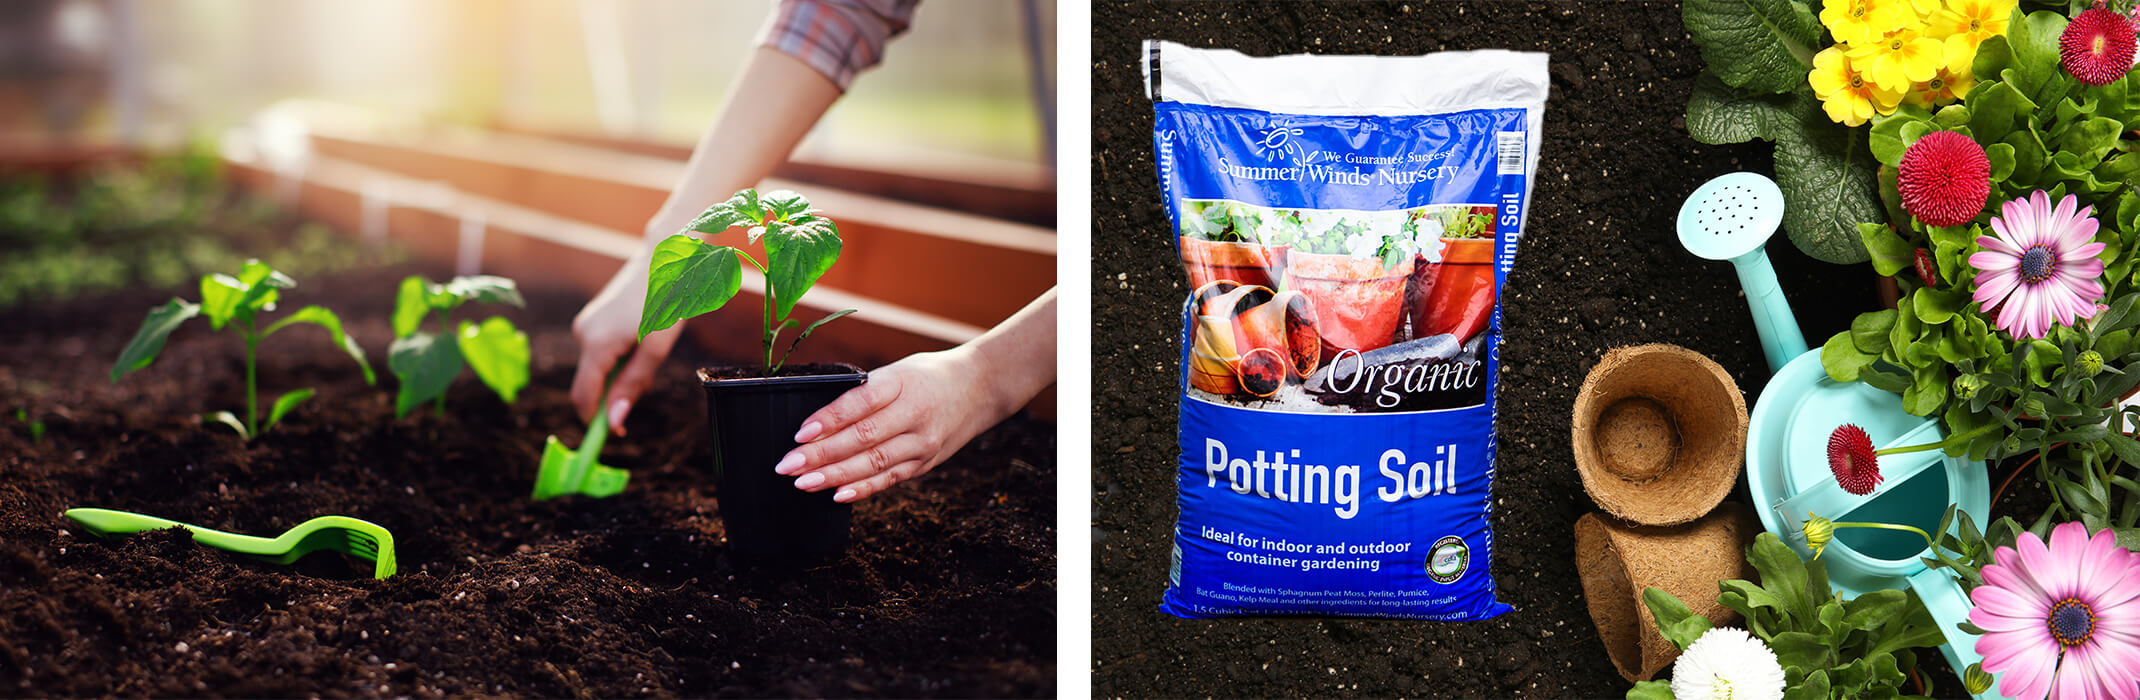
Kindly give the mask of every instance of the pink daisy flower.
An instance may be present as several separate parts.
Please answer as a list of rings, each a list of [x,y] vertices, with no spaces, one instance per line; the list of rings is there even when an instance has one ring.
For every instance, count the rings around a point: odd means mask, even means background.
[[[2092,216],[2093,206],[2078,207],[2076,196],[2066,195],[2054,210],[2045,192],[2038,190],[2028,197],[2002,203],[2001,214],[1990,221],[1995,236],[1980,236],[1976,241],[1982,249],[1967,260],[1976,270],[1974,299],[1987,312],[1998,311],[1995,326],[2017,338],[2043,338],[2052,324],[2070,325],[2076,320],[2093,316],[2104,289],[2097,280],[2105,265],[2096,257],[2106,245],[2092,241],[2100,226]]]
[[[2032,533],[2022,532],[2014,547],[1998,547],[1994,553],[1995,563],[1982,568],[1983,584],[1970,593],[1974,606],[1968,621],[1986,631],[1974,644],[1985,670],[2001,674],[1998,693],[2013,698],[2133,698],[2140,694],[2140,591],[2140,556],[2119,546],[2113,531],[2106,529],[2090,537],[2084,525],[2070,521],[2054,528],[2049,545]]]

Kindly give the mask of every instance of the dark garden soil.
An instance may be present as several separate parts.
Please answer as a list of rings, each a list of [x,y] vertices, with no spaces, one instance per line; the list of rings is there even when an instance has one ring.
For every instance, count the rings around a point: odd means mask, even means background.
[[[1703,61],[1681,26],[1679,3],[1472,2],[1296,3],[1170,3],[1096,4],[1094,22],[1094,522],[1094,693],[1119,697],[1329,695],[1464,697],[1620,697],[1629,686],[1614,669],[1589,619],[1574,564],[1573,524],[1595,508],[1580,486],[1569,444],[1572,399],[1590,368],[1609,348],[1652,342],[1678,344],[1716,359],[1754,400],[1768,375],[1746,304],[1729,264],[1698,259],[1678,245],[1673,226],[1679,203],[1702,181],[1735,170],[1771,171],[1769,146],[1711,147],[1689,140],[1682,123],[1684,103]],[[1506,286],[1494,510],[1496,594],[1515,611],[1484,623],[1425,623],[1326,618],[1182,620],[1158,611],[1168,572],[1175,503],[1178,310],[1187,285],[1164,212],[1152,155],[1152,112],[1140,85],[1137,42],[1148,37],[1251,53],[1412,54],[1443,50],[1503,48],[1551,52],[1552,91],[1526,237]],[[1808,338],[1815,346],[1876,305],[1869,266],[1838,266],[1808,259],[1779,234],[1768,249]]]
[[[711,475],[704,398],[692,371],[705,359],[681,350],[630,416],[628,437],[611,437],[603,462],[633,471],[622,496],[533,502],[528,495],[547,434],[578,446],[583,434],[566,393],[578,353],[567,326],[584,297],[529,289],[529,310],[509,313],[532,336],[534,380],[510,408],[465,374],[449,393],[448,414],[392,419],[392,378],[384,366],[392,288],[404,274],[442,270],[400,266],[299,281],[282,308],[320,302],[337,310],[370,352],[382,386],[370,388],[318,330],[295,329],[263,343],[262,396],[310,385],[322,393],[253,445],[226,429],[196,425],[195,414],[244,405],[240,342],[198,320],[177,332],[156,364],[113,385],[106,373],[148,309],[174,292],[135,290],[53,306],[0,312],[0,392],[9,416],[0,427],[0,696],[250,696],[1036,696],[1055,689],[1054,425],[1019,416],[995,428],[929,475],[857,506],[850,553],[816,569],[777,571],[738,569],[727,557]],[[383,582],[335,554],[317,554],[286,568],[197,546],[176,529],[102,541],[59,516],[75,505],[134,510],[231,531],[271,535],[317,514],[347,514],[380,523],[396,535],[401,574]],[[47,427],[41,442],[12,414],[19,405]]]

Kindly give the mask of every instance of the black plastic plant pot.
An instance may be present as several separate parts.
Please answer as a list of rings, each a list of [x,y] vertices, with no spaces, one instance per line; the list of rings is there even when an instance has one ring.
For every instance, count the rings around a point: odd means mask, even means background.
[[[813,365],[783,370],[788,375],[769,378],[722,378],[730,373],[702,368],[698,374],[706,391],[720,512],[728,534],[730,554],[743,564],[806,564],[836,557],[846,549],[849,539],[851,505],[833,502],[834,489],[806,493],[794,487],[794,477],[776,474],[773,467],[798,444],[792,439],[806,418],[845,392],[864,383],[868,375],[850,365]]]

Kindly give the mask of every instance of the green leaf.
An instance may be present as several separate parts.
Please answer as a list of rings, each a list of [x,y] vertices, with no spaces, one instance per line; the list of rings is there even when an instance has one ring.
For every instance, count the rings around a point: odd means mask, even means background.
[[[1808,579],[1805,563],[1792,548],[1785,544],[1774,533],[1762,532],[1749,549],[1747,559],[1760,573],[1762,587],[1781,600],[1794,618],[1803,621],[1813,620],[1815,603],[1807,593]]]
[[[1905,411],[1915,416],[1931,416],[1945,404],[1949,395],[1949,381],[1944,365],[1936,365],[1918,369],[1913,376],[1913,382],[1910,388],[1903,393],[1903,402]]]
[[[1830,695],[1830,684],[1826,669],[1811,671],[1804,680],[1787,688],[1784,693],[1784,700],[1826,700]]]
[[[1943,290],[1927,287],[1916,290],[1912,295],[1912,307],[1919,320],[1929,324],[1944,324],[1971,301],[1971,296],[1960,290]]]
[[[214,330],[221,330],[226,323],[233,318],[239,299],[244,295],[244,287],[241,281],[229,275],[217,273],[204,277],[200,283],[201,302],[200,307],[201,313],[207,316]]]
[[[719,309],[739,291],[741,278],[739,252],[734,248],[707,244],[687,235],[672,235],[658,244],[650,262],[648,275],[649,285],[637,337],[643,340],[649,333],[667,328],[682,320]]]
[[[508,278],[486,275],[456,277],[445,285],[445,291],[464,301],[483,303],[501,303],[523,308],[527,305],[515,282]]]
[[[2128,464],[2140,464],[2140,441],[2136,441],[2132,438],[2116,432],[2112,432],[2105,436],[2104,443],[2108,445],[2120,460]]]
[[[2025,119],[2038,107],[2009,83],[2001,82],[1990,82],[1980,89],[1972,91],[1967,98],[1971,112],[1969,126],[1974,137],[1980,145],[1988,147],[1999,142],[2013,132],[2019,119]]]
[[[2060,41],[2068,20],[2057,12],[2037,11],[2022,16],[2017,8],[2015,21],[2011,21],[2006,37],[2012,51],[2011,65],[2001,76],[2038,105],[2050,105],[2062,98],[2072,82],[2061,66]]]
[[[2003,143],[1992,143],[1984,147],[1989,165],[1990,173],[1990,179],[1995,182],[2003,181],[2011,175],[2015,168],[2015,150],[2011,144]]]
[[[396,401],[396,418],[406,416],[409,410],[441,396],[461,370],[463,362],[456,343],[429,332],[419,332],[394,341],[389,354],[389,367],[400,380]]]
[[[685,227],[684,231],[694,231],[717,235],[734,226],[749,223],[757,223],[762,219],[763,211],[758,206],[755,190],[744,190],[734,195],[727,201],[709,207]]]
[[[275,401],[268,417],[261,427],[263,432],[269,430],[281,420],[285,415],[299,404],[315,395],[316,391],[310,388],[305,388],[285,393]]]
[[[794,191],[782,189],[764,194],[761,202],[767,214],[767,220],[791,221],[805,214],[812,213],[811,205],[806,198]]]
[[[1824,639],[1810,632],[1793,630],[1779,633],[1768,641],[1768,645],[1776,655],[1779,664],[1787,668],[1808,669],[1823,668],[1833,661],[1828,644]]]
[[[252,437],[244,422],[239,417],[228,411],[219,411],[205,416],[205,419],[229,426],[243,438],[250,441]]]
[[[1915,246],[1904,240],[1886,224],[1861,222],[1856,225],[1857,233],[1876,272],[1884,276],[1893,276],[1912,267],[1915,259]]]
[[[1668,681],[1638,681],[1625,695],[1626,700],[1674,700],[1675,697]]]
[[[406,337],[419,329],[422,322],[431,310],[427,291],[431,285],[427,279],[419,275],[413,275],[402,280],[398,290],[392,318],[392,322],[396,338]]]
[[[186,320],[198,315],[202,308],[175,296],[162,306],[151,309],[137,333],[124,349],[111,371],[110,378],[115,384],[124,374],[146,367],[156,358],[171,333]]]
[[[1878,355],[1863,352],[1852,340],[1849,332],[1832,335],[1823,345],[1820,356],[1822,364],[1830,378],[1838,382],[1856,382],[1862,370],[1878,359]]]
[[[1884,213],[1875,188],[1875,166],[1861,131],[1831,122],[1811,111],[1800,118],[1801,130],[1780,132],[1775,153],[1776,178],[1785,199],[1784,225],[1792,241],[1811,257],[1838,264],[1852,264],[1866,261],[1870,256],[1858,230],[1858,223],[1884,221]]]
[[[1801,111],[1792,107],[1794,101],[1808,99],[1800,91],[1778,94],[1741,90],[1727,85],[1713,73],[1705,71],[1698,75],[1687,104],[1686,125],[1690,137],[1700,142],[1715,145],[1744,142],[1756,139],[1773,140],[1779,131],[1796,127],[1792,122]]]
[[[2073,124],[2060,143],[2061,150],[2079,156],[2084,167],[2092,167],[2115,147],[2123,128],[2121,122],[2113,119],[2098,117]]]
[[[1683,651],[1712,627],[1710,621],[1702,616],[1693,614],[1683,602],[1668,592],[1657,588],[1646,588],[1643,594],[1643,599],[1651,611],[1660,631],[1666,639]]]
[[[342,324],[334,313],[323,307],[314,305],[305,307],[273,324],[263,331],[262,337],[267,337],[288,326],[299,323],[310,323],[320,326],[328,331],[333,342],[358,363],[367,384],[376,384],[375,375],[364,353],[352,336],[346,334]]]
[[[1818,19],[1804,5],[1788,0],[1688,0],[1683,5],[1682,18],[1685,27],[1700,47],[1706,63],[1728,85],[1761,92],[1785,92],[1804,85],[1822,34]]]
[[[1865,593],[1843,604],[1842,626],[1846,629],[1868,630],[1878,628],[1905,611],[1909,598],[1899,589],[1883,589]]]
[[[460,323],[457,334],[460,353],[478,377],[507,403],[514,402],[518,393],[529,381],[530,350],[528,337],[508,320],[499,316],[491,316],[479,325],[465,320]]]
[[[1853,319],[1849,333],[1851,339],[1856,347],[1863,352],[1877,354],[1886,352],[1890,347],[1889,333],[1896,322],[1897,311],[1893,309],[1885,309],[1861,314]]]
[[[1979,81],[1994,81],[2012,62],[2012,52],[2004,35],[1994,35],[1983,40],[1978,47],[1972,63],[1972,72]]]
[[[777,305],[777,319],[787,319],[800,299],[835,262],[839,256],[842,244],[833,220],[813,215],[802,215],[785,224],[771,224],[764,239],[767,255],[766,280]]]

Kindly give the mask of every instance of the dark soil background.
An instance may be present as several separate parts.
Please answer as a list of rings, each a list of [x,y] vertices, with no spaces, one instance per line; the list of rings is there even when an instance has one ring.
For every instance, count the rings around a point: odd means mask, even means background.
[[[779,571],[738,569],[728,559],[712,481],[703,394],[691,372],[706,359],[681,350],[630,416],[629,437],[611,437],[603,462],[633,471],[627,492],[603,501],[574,496],[536,504],[528,496],[546,435],[580,445],[583,432],[566,393],[578,352],[567,325],[585,297],[528,287],[530,309],[506,313],[532,335],[533,381],[510,408],[466,373],[448,395],[448,414],[392,419],[392,378],[385,368],[392,289],[412,271],[443,280],[446,270],[404,265],[307,280],[284,295],[284,310],[321,302],[341,314],[381,375],[375,388],[317,330],[296,329],[263,342],[262,396],[310,385],[322,393],[252,445],[194,415],[244,406],[241,342],[197,319],[178,331],[155,364],[112,385],[106,373],[149,307],[185,290],[134,290],[0,315],[0,392],[8,417],[0,426],[0,696],[105,696],[1041,696],[1055,692],[1054,425],[1018,416],[995,428],[928,475],[856,507],[853,546],[843,558],[815,569]],[[367,518],[395,532],[401,574],[384,581],[330,553],[285,568],[195,545],[176,529],[102,541],[59,515],[75,505],[134,510],[219,529],[270,536],[317,514]],[[41,442],[15,413],[47,426]]]
[[[1703,181],[1734,170],[1772,171],[1767,143],[1715,148],[1691,141],[1683,127],[1684,103],[1703,61],[1681,25],[1679,3],[1471,2],[1097,4],[1094,20],[1094,523],[1094,694],[1104,696],[1247,696],[1620,697],[1630,685],[1614,670],[1588,616],[1574,564],[1573,523],[1595,507],[1580,486],[1569,449],[1571,401],[1591,366],[1610,348],[1652,342],[1679,344],[1717,360],[1753,401],[1768,373],[1743,295],[1729,264],[1698,259],[1678,245],[1673,224],[1681,200]],[[1552,87],[1526,235],[1504,289],[1495,513],[1497,594],[1515,612],[1484,623],[1425,623],[1327,618],[1184,620],[1160,613],[1174,522],[1179,331],[1176,311],[1188,290],[1162,204],[1152,157],[1152,112],[1140,84],[1138,41],[1149,37],[1249,53],[1406,54],[1491,47],[1551,52]],[[1779,233],[1768,248],[1809,341],[1816,347],[1858,313],[1877,308],[1870,266],[1837,266],[1806,258]]]

